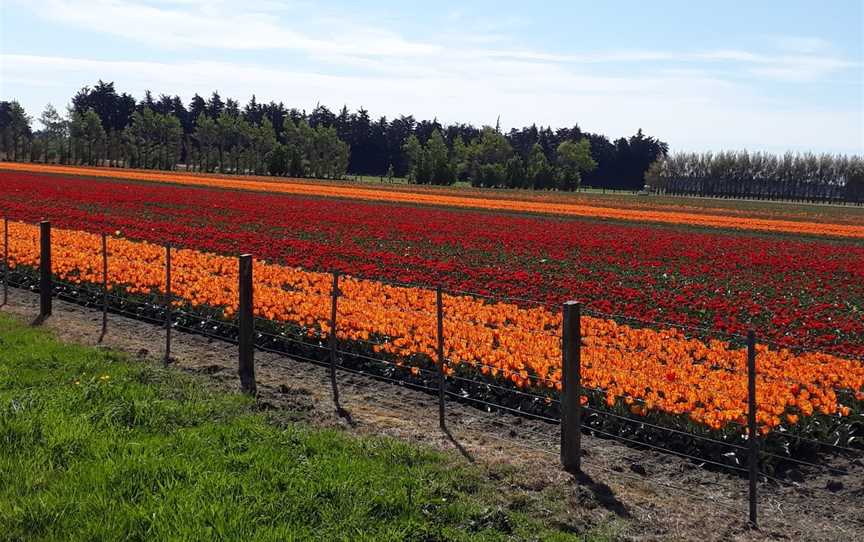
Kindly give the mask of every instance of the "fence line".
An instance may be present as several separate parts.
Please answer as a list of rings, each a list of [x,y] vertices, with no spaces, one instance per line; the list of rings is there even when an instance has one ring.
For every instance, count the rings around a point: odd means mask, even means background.
[[[560,460],[564,469],[573,474],[581,473],[582,433],[596,434],[735,471],[747,473],[749,510],[748,522],[754,527],[758,524],[758,483],[760,477],[781,483],[785,482],[759,471],[759,455],[838,472],[844,471],[832,467],[784,457],[760,450],[760,437],[757,423],[756,362],[757,355],[755,334],[751,329],[746,337],[748,382],[746,447],[600,410],[582,404],[581,322],[583,313],[579,302],[567,302],[562,306],[560,399],[533,394],[491,383],[447,374],[447,364],[458,365],[445,356],[444,315],[444,292],[440,286],[435,288],[436,314],[436,340],[435,351],[436,371],[398,363],[340,349],[338,335],[338,301],[342,294],[339,288],[340,273],[332,273],[330,328],[327,346],[255,330],[255,321],[264,319],[254,316],[253,259],[248,253],[238,257],[238,296],[237,324],[179,310],[181,317],[199,322],[198,326],[213,324],[216,331],[221,327],[235,327],[238,331],[236,342],[239,346],[238,369],[242,391],[256,395],[254,349],[269,351],[329,367],[334,404],[342,414],[336,370],[369,376],[369,371],[346,366],[348,360],[377,363],[409,372],[418,382],[371,372],[372,377],[438,394],[440,428],[446,432],[446,396],[487,407],[558,424],[560,428]],[[722,463],[602,430],[583,423],[583,410],[721,445],[747,451],[747,469]],[[172,246],[165,245],[165,295],[161,304],[165,320],[121,308],[132,304],[158,311],[160,302],[135,301],[109,291],[109,277],[107,235],[101,234],[102,273],[102,330],[100,342],[107,332],[107,315],[110,299],[116,299],[119,306],[110,309],[140,319],[164,324],[166,336],[164,362],[170,361],[172,328],[182,329],[221,340],[234,341],[223,333],[209,333],[174,320],[172,285]],[[52,274],[51,223],[43,220],[39,226],[39,244],[40,256],[38,274],[40,305],[38,323],[51,316],[55,284],[61,287],[56,295],[83,303],[62,289],[63,282],[55,282]],[[483,400],[466,393],[455,393],[447,388],[456,381],[527,396],[550,407],[557,403],[559,419]],[[9,221],[4,217],[4,248],[3,255],[4,305],[7,301],[10,282]],[[330,361],[317,360],[294,353],[284,347],[287,342],[328,351]],[[783,435],[841,451],[856,452],[862,451],[794,435]],[[458,366],[486,367],[505,374],[514,370],[468,361]],[[259,338],[282,343],[283,349],[279,350],[260,343]],[[75,290],[86,293],[88,286],[76,285]],[[526,379],[546,379],[530,374]],[[541,334],[554,336],[545,329]],[[603,314],[586,310],[587,314]]]

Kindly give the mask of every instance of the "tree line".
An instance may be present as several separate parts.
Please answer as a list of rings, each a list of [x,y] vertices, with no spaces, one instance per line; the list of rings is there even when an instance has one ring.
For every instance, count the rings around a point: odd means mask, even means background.
[[[476,187],[521,188],[573,190],[580,186],[583,174],[589,174],[597,169],[597,162],[592,158],[589,140],[583,136],[580,140],[566,139],[554,147],[553,158],[551,162],[539,142],[535,142],[529,149],[526,160],[513,147],[507,137],[491,127],[484,127],[478,136],[466,144],[460,135],[456,135],[450,149],[436,127],[424,145],[414,133],[408,138],[404,148],[409,168],[408,179],[421,184],[450,184],[458,180],[467,181]]]
[[[650,187],[662,193],[674,195],[695,195],[707,197],[724,197],[823,202],[846,202],[864,203],[864,158],[856,156],[787,152],[781,155],[759,152],[730,151],[715,153],[675,153],[663,156],[653,163],[646,174],[646,181]]]
[[[444,126],[436,120],[416,120],[412,115],[373,119],[364,107],[351,113],[346,106],[335,112],[320,104],[309,113],[274,102],[258,103],[254,95],[243,107],[236,99],[224,99],[215,91],[206,99],[196,94],[187,105],[177,96],[145,94],[141,100],[115,90],[114,83],[101,81],[83,88],[73,96],[64,116],[49,104],[38,119],[41,129],[33,129],[33,120],[16,101],[0,101],[0,153],[5,159],[160,169],[184,168],[198,171],[267,174],[282,176],[340,178],[349,175],[408,178],[410,182],[444,184],[465,181],[475,186],[572,190],[581,185],[614,189],[638,190],[644,186],[644,174],[650,164],[669,150],[664,142],[641,133],[612,141],[605,136],[583,131],[577,126],[555,130],[534,126],[502,132],[500,128],[459,123]]]

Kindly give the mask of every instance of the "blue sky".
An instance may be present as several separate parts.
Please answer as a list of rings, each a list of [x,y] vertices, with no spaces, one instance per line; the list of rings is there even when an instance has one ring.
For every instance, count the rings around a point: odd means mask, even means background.
[[[413,114],[417,117],[493,125],[499,115],[504,128],[536,122],[554,127],[574,125],[614,137],[630,135],[640,128],[667,141],[674,150],[748,149],[864,153],[864,1],[638,1],[460,2],[307,1],[135,0],[81,1],[0,0],[0,99],[18,99],[35,118],[48,101],[62,108],[76,90],[101,78],[140,98],[145,89],[179,95],[187,102],[196,91],[206,96],[213,90],[245,102],[254,92],[259,101],[275,100],[310,111],[318,101],[334,109],[366,107],[374,115]]]

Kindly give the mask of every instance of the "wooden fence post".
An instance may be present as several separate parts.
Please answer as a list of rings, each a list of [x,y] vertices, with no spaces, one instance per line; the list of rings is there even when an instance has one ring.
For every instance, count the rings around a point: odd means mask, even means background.
[[[754,529],[757,525],[757,493],[758,471],[758,456],[759,436],[757,422],[756,375],[756,344],[754,331],[750,330],[747,337],[748,375],[748,456],[749,478],[749,522]]]
[[[241,382],[241,388],[243,392],[253,395],[257,392],[254,368],[254,329],[253,306],[253,267],[252,256],[248,254],[239,256],[239,302],[238,306],[239,324],[239,374]]]
[[[336,406],[337,410],[341,410],[338,386],[336,375],[337,357],[337,313],[339,293],[339,273],[337,270],[333,275],[331,291],[331,311],[330,324],[329,347],[330,363],[329,367],[331,386],[334,405]]]
[[[4,277],[3,300],[3,305],[7,305],[8,299],[9,273],[9,254],[8,247],[9,243],[8,226],[8,218],[4,216]]]
[[[581,472],[581,406],[580,402],[581,392],[581,304],[575,301],[568,301],[563,306],[562,367],[562,388],[560,398],[561,438],[561,461],[564,468],[568,473],[575,474]]]
[[[166,312],[165,319],[166,340],[164,362],[165,365],[169,364],[171,359],[172,325],[173,327],[172,316],[172,265],[171,261],[172,251],[170,243],[165,245],[166,267],[165,284],[166,300],[166,304],[165,308]]]
[[[441,286],[437,286],[436,291],[437,321],[437,350],[438,364],[439,386],[439,427],[446,432],[445,413],[445,397],[446,377],[445,366],[444,343],[443,316],[444,318],[443,307],[443,298]]]
[[[51,226],[49,221],[42,221],[40,224],[40,279],[39,283],[40,299],[40,311],[38,321],[42,321],[52,314],[52,292],[53,288],[52,277],[51,252]]]
[[[102,316],[102,325],[100,337],[98,342],[102,342],[107,332],[108,291],[108,263],[107,240],[107,235],[102,233],[101,238],[102,260],[102,287],[103,291]]]

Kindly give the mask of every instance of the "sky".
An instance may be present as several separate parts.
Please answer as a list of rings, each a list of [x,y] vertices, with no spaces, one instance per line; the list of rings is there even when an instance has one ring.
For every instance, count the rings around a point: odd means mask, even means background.
[[[78,89],[102,79],[140,99],[145,90],[179,96],[186,102],[197,92],[206,98],[214,90],[245,103],[254,93],[258,102],[274,101],[309,111],[320,103],[332,109],[365,107],[373,117],[412,114],[419,119],[494,125],[499,117],[502,129],[537,123],[555,128],[575,125],[616,138],[642,130],[669,143],[672,150],[698,151],[736,149],[864,154],[864,0],[793,0],[605,1],[557,0],[538,2],[498,0],[389,2],[370,0],[318,2],[299,1],[145,0],[0,0],[0,100],[18,100],[35,119],[48,102],[62,109]]]

